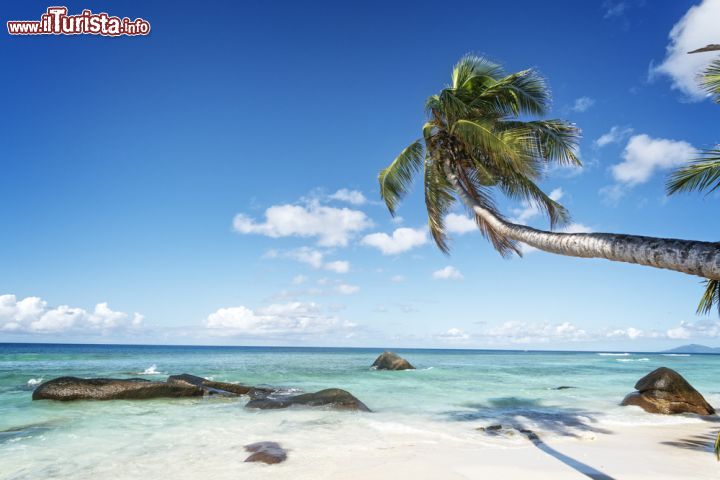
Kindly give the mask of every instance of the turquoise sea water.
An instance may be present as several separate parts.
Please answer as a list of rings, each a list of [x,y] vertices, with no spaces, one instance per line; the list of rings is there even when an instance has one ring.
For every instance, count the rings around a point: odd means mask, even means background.
[[[381,350],[300,348],[0,344],[0,478],[195,478],[199,472],[219,478],[235,478],[246,469],[242,446],[253,441],[276,440],[292,449],[292,455],[320,462],[328,458],[328,451],[386,442],[389,448],[405,441],[434,441],[441,439],[492,443],[479,435],[475,428],[497,422],[534,429],[544,434],[582,438],[613,429],[613,425],[699,421],[691,417],[669,417],[646,414],[635,407],[618,407],[618,403],[640,377],[661,365],[680,371],[713,405],[720,405],[720,355],[673,356],[657,354],[436,350],[399,350],[418,370],[397,372],[375,371],[368,368]],[[375,412],[368,414],[301,409],[253,412],[244,408],[245,399],[177,399],[141,401],[73,402],[30,401],[32,390],[39,382],[66,375],[85,377],[139,377],[156,380],[186,372],[222,381],[279,387],[294,391],[314,391],[335,386],[352,392]],[[556,390],[561,385],[575,388]]]

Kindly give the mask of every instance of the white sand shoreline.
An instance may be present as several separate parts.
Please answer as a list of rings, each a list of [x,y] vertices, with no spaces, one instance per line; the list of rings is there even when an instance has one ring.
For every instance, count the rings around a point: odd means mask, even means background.
[[[720,475],[720,465],[712,453],[711,445],[720,424],[711,422],[670,425],[640,426],[621,426],[608,428],[612,433],[598,433],[586,438],[550,437],[535,444],[529,441],[495,442],[482,442],[483,432],[478,432],[480,442],[465,442],[458,440],[407,442],[389,447],[385,441],[378,446],[345,444],[338,446],[336,451],[326,452],[323,459],[315,458],[320,452],[305,451],[301,448],[293,448],[288,463],[271,467],[253,466],[252,478],[339,479],[357,480],[364,479],[497,479],[508,480],[541,479],[555,480],[586,479],[644,480],[717,479]]]

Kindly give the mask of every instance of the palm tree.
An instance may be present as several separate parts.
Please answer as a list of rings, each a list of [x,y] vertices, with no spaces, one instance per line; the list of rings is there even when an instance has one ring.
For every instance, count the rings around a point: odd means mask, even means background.
[[[450,85],[426,101],[427,121],[422,128],[422,137],[405,148],[392,163],[379,173],[380,193],[393,216],[415,175],[423,171],[425,199],[430,231],[437,246],[446,254],[450,251],[443,218],[458,198],[471,211],[480,230],[501,255],[520,254],[519,242],[556,254],[587,258],[601,258],[673,270],[712,280],[720,280],[720,243],[603,233],[565,233],[541,230],[509,222],[496,207],[493,196],[498,191],[512,199],[533,202],[548,216],[551,229],[570,220],[566,209],[546,195],[536,183],[551,164],[581,165],[575,154],[580,132],[575,126],[562,120],[525,120],[541,117],[547,112],[550,100],[549,91],[543,79],[532,69],[506,75],[499,66],[481,57],[466,55],[454,66]]]

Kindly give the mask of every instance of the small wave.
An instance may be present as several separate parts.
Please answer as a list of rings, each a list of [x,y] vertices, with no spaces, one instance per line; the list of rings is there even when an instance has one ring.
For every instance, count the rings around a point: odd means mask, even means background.
[[[649,361],[649,358],[639,358],[635,359],[615,359],[619,362],[642,362]]]
[[[27,385],[30,386],[36,386],[43,382],[43,378],[39,378],[35,379],[36,378],[32,378],[27,381]]]
[[[688,354],[660,354],[663,356],[680,357],[688,357],[692,355]]]
[[[139,375],[155,375],[160,374],[162,373],[157,370],[157,365],[154,364],[152,365],[141,372],[138,372]]]
[[[605,356],[628,356],[632,354],[628,353],[599,353],[596,355]]]

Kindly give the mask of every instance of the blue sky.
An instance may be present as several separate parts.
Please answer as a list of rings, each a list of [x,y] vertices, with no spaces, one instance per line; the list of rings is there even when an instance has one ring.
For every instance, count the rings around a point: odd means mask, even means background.
[[[693,75],[713,54],[687,56],[684,51],[719,41],[720,0],[656,2],[456,2],[446,15],[437,2],[330,2],[215,2],[211,8],[187,2],[67,2],[71,14],[86,8],[150,21],[153,30],[148,37],[38,36],[0,35],[4,98],[0,132],[0,341],[27,341],[513,348],[652,349],[692,342],[720,345],[718,317],[698,318],[693,313],[702,290],[698,278],[643,267],[529,252],[521,259],[504,260],[456,213],[451,257],[444,256],[427,239],[423,201],[417,189],[407,198],[394,222],[380,203],[375,175],[420,133],[425,98],[446,85],[453,63],[466,52],[485,55],[512,71],[537,67],[553,90],[553,116],[568,119],[584,130],[580,150],[584,169],[551,171],[542,185],[572,211],[575,229],[710,240],[718,239],[717,196],[688,195],[666,198],[663,186],[668,170],[719,141],[716,126],[720,108],[698,92]],[[48,4],[29,1],[3,5],[3,21],[39,18]],[[537,227],[548,226],[531,206],[502,201],[507,215]]]

